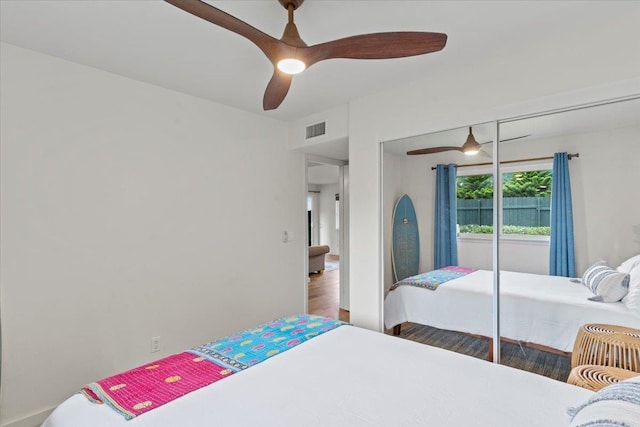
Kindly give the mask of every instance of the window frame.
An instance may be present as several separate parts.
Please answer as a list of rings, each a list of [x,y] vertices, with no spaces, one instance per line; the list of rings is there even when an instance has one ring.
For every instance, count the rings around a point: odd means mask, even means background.
[[[500,166],[500,174],[504,176],[504,174],[519,172],[527,172],[553,169],[553,163],[550,161],[537,161],[518,164],[508,164]],[[500,215],[499,234],[500,240],[515,242],[522,242],[532,244],[548,245],[550,242],[550,236],[534,235],[503,234],[503,219],[504,215]],[[491,165],[485,166],[474,166],[462,169],[458,168],[456,176],[493,175],[493,170]],[[457,239],[464,241],[491,241],[493,234],[473,233],[461,233],[457,232]],[[503,210],[505,206],[500,206]]]

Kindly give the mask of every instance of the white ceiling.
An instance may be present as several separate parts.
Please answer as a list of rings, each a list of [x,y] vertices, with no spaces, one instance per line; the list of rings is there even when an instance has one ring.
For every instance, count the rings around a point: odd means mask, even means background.
[[[539,45],[554,46],[553,38],[574,37],[615,22],[618,17],[638,12],[640,1],[423,1],[307,0],[296,13],[296,21],[302,37],[310,45],[356,34],[387,31],[431,31],[448,33],[448,44],[443,51],[419,57],[376,61],[334,60],[321,62],[295,77],[289,94],[279,109],[271,112],[261,112],[262,95],[272,73],[272,66],[259,49],[242,37],[190,15],[165,2],[156,0],[1,0],[0,5],[0,39],[5,42],[256,113],[284,120],[293,120],[365,96],[450,70],[473,69],[473,64],[497,55],[508,56]],[[286,12],[276,0],[206,0],[212,4],[269,34],[279,38],[286,22]]]

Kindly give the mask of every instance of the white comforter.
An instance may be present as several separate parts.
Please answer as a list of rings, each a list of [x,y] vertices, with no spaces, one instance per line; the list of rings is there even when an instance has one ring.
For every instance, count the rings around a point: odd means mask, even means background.
[[[539,344],[564,351],[572,351],[575,338],[580,325],[591,323],[600,323],[622,325],[640,329],[640,317],[636,316],[622,303],[605,303],[589,301],[590,291],[582,284],[569,282],[569,278],[503,271],[501,275],[501,336],[519,341]],[[443,284],[435,291],[404,285],[389,293],[384,302],[385,326],[389,328],[407,321],[445,329],[488,336],[492,336],[492,301],[493,275],[491,271],[480,270]]]
[[[104,405],[91,404],[84,396],[74,395],[55,410],[42,427],[170,427],[209,426],[348,427],[433,426],[443,427],[464,426],[511,427],[515,426],[544,427],[568,425],[567,407],[578,404],[587,399],[593,392],[544,377],[436,348],[350,326],[342,326],[255,366],[128,421]]]

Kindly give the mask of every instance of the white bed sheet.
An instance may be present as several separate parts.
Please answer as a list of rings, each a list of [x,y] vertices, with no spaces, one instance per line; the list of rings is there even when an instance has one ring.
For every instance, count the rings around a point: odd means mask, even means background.
[[[640,329],[640,318],[629,310],[623,303],[605,303],[590,301],[591,293],[583,284],[569,282],[569,278],[503,271],[501,275],[501,336],[511,339],[538,344],[568,352],[572,351],[575,338],[580,325],[591,323],[600,323],[622,325]],[[492,308],[493,272],[484,270],[479,270],[443,284],[434,291],[406,285],[400,286],[388,294],[384,303],[385,326],[389,328],[407,321],[445,329],[488,336],[492,336]]]
[[[83,395],[75,395],[60,405],[44,423],[42,427],[132,427],[245,426],[312,427],[343,426],[353,427],[428,426],[449,427],[472,426],[511,427],[515,426],[544,427],[569,425],[566,408],[582,402],[592,395],[590,391],[537,375],[421,344],[350,326],[342,326],[255,366],[128,421],[104,405],[91,404]]]

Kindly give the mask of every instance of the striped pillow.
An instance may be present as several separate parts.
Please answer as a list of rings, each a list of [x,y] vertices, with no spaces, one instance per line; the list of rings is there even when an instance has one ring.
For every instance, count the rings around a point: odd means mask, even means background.
[[[615,427],[619,426],[630,427],[640,427],[640,375],[627,380],[607,386],[590,397],[588,401],[577,407],[568,409],[568,413],[572,418],[570,427]]]
[[[619,301],[627,294],[628,290],[630,277],[629,274],[620,272],[611,268],[603,261],[599,261],[586,270],[582,278],[582,282],[595,296],[588,299],[593,301],[608,302],[615,302]]]

